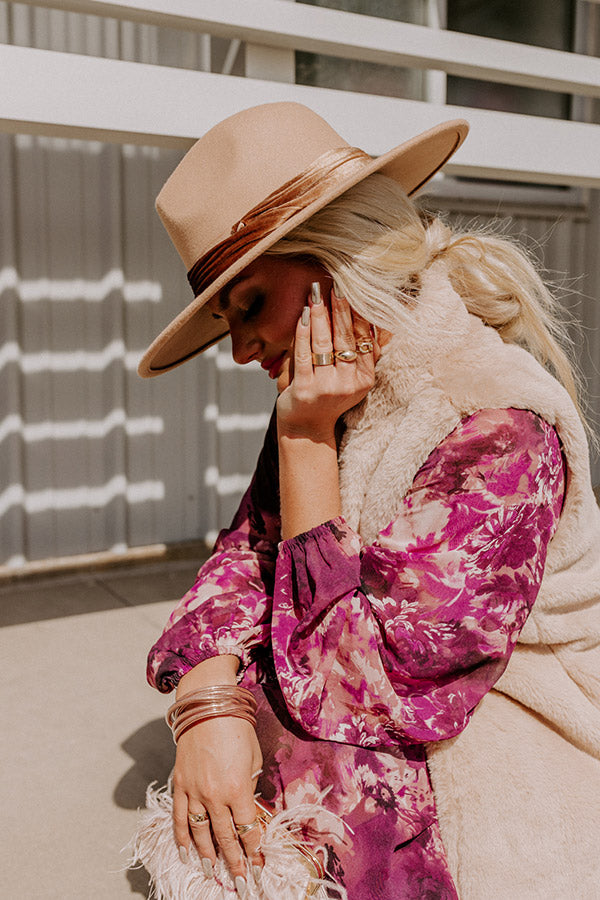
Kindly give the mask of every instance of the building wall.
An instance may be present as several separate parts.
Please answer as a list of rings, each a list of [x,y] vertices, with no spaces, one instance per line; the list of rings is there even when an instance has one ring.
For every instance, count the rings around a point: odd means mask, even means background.
[[[1,410],[0,417],[0,469],[4,474],[0,495],[0,566],[18,567],[29,561],[210,537],[228,521],[251,474],[274,400],[273,386],[256,365],[241,370],[231,362],[227,342],[168,375],[149,381],[140,380],[135,371],[140,354],[156,334],[191,298],[183,270],[154,212],[153,199],[182,154],[177,151],[23,135],[0,135],[0,335]],[[564,302],[582,324],[584,339],[578,350],[598,414],[600,392],[597,294],[600,288],[598,249],[600,206],[596,192],[568,193],[564,201],[548,203],[542,191],[524,203],[512,192],[500,206],[505,228],[526,236],[548,268],[568,275],[569,283]],[[229,42],[213,40],[210,60],[203,36],[0,2],[0,42],[168,65],[238,71],[244,65],[244,47],[232,58]],[[498,197],[465,199],[460,184],[446,185],[428,202],[455,217],[476,215],[488,221],[498,209]],[[407,91],[425,89],[409,78]]]

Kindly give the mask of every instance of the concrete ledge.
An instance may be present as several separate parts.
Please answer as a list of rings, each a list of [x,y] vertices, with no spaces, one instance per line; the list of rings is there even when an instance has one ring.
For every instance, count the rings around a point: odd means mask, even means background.
[[[129,548],[123,552],[106,551],[67,557],[60,557],[28,562],[19,568],[0,565],[0,587],[7,583],[55,575],[60,576],[72,573],[97,571],[180,560],[198,560],[199,566],[211,553],[211,546],[204,541],[191,541],[174,544],[156,544]]]

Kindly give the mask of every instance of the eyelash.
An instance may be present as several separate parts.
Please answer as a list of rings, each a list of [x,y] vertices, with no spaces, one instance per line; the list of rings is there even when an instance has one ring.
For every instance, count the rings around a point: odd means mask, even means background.
[[[245,323],[259,314],[265,301],[265,297],[264,293],[258,293],[253,298],[248,308],[242,313],[242,319]]]
[[[247,309],[241,311],[241,317],[243,322],[249,321],[260,313],[261,310],[265,301],[265,294],[261,292],[254,296]],[[213,312],[212,314],[212,318],[218,320],[224,320],[225,316],[221,314]]]

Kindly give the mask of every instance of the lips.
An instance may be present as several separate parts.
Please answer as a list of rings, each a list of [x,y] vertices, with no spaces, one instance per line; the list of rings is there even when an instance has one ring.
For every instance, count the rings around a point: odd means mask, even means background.
[[[284,359],[286,355],[286,350],[278,356],[264,359],[261,363],[261,367],[267,371],[271,379],[277,378],[281,370]]]

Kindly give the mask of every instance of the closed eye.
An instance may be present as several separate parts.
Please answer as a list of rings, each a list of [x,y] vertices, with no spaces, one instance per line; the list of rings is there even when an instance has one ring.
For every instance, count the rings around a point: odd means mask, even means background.
[[[265,301],[265,297],[264,293],[259,293],[255,295],[247,309],[242,313],[242,321],[246,322],[257,316],[261,311]]]

